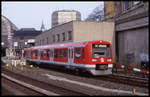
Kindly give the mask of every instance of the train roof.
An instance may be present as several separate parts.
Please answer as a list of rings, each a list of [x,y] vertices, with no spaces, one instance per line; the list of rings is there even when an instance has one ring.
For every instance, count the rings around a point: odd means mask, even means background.
[[[50,48],[48,47],[53,48],[56,47],[54,48],[63,47],[74,46],[83,45],[83,46],[88,44],[89,43],[93,43],[102,42],[104,44],[110,44],[110,42],[102,40],[95,40],[93,41],[88,41],[76,42],[64,43],[56,44],[52,44],[40,46],[36,46],[29,48],[25,48],[28,49],[32,49],[45,48]]]

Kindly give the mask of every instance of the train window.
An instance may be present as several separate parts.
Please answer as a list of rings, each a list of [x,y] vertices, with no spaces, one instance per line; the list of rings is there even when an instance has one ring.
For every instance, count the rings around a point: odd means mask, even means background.
[[[109,58],[111,57],[111,52],[110,47],[107,47],[106,50],[106,57]]]
[[[48,56],[47,55],[47,53],[46,48],[43,52],[44,57]]]
[[[63,57],[66,58],[67,56],[67,49],[65,49],[67,48],[63,49]]]
[[[62,55],[62,49],[59,49],[59,56],[61,59]]]
[[[76,54],[75,55],[77,59],[79,59],[81,55],[81,48],[76,48]]]
[[[54,57],[56,57],[57,59],[58,55],[58,50],[56,48],[54,51]]]
[[[47,57],[49,57],[49,53],[50,53],[49,49],[47,49]]]
[[[41,57],[43,57],[43,51],[41,51]]]
[[[36,50],[36,56],[38,56],[38,50]]]
[[[33,52],[33,56],[37,56],[37,52],[38,54],[37,50],[34,50]]]
[[[99,58],[101,56],[106,56],[107,58],[111,57],[110,54],[110,47],[107,45],[97,44],[93,44],[93,51],[92,49],[93,53],[93,58]]]
[[[84,48],[82,48],[82,56],[83,60],[84,58],[85,54],[84,56],[85,52],[84,54]]]

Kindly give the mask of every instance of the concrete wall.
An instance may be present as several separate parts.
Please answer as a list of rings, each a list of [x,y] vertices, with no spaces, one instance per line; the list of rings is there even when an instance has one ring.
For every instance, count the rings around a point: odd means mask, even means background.
[[[147,54],[149,54],[148,44],[149,46],[148,37],[149,39],[148,34],[149,34],[148,27],[141,27],[143,28],[139,28],[123,31],[119,33],[119,39],[118,43],[119,41],[118,47],[119,45],[119,59],[120,63],[125,64],[141,64],[141,61],[144,60],[140,57],[142,53],[145,54],[149,55]],[[140,65],[137,65],[137,67],[140,67]]]
[[[113,51],[114,61],[115,59],[115,41],[114,22],[73,22],[73,39],[74,37],[73,41],[76,42],[81,41],[96,40],[101,40],[110,41],[112,43]]]

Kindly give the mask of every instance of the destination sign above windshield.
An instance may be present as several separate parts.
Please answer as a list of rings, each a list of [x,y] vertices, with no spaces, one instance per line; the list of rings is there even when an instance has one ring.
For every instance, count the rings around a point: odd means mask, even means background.
[[[93,44],[93,47],[96,48],[102,48],[100,47],[106,48],[107,46],[108,45],[97,44]]]

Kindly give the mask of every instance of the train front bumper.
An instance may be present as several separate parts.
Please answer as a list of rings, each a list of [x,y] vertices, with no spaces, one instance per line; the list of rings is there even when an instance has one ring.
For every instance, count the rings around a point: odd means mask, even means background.
[[[96,76],[97,75],[111,75],[112,73],[113,64],[98,64],[90,66],[93,68],[88,68],[88,70],[91,74]]]

